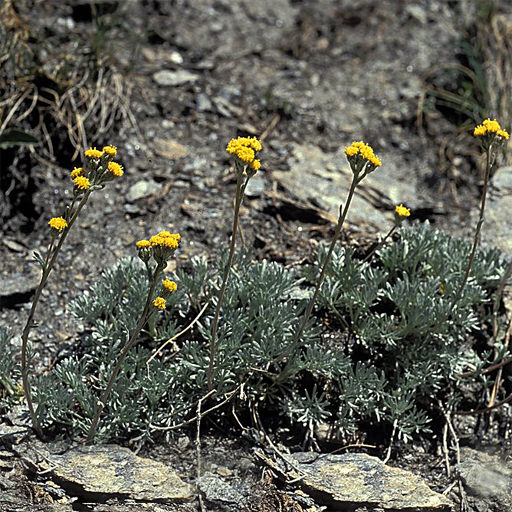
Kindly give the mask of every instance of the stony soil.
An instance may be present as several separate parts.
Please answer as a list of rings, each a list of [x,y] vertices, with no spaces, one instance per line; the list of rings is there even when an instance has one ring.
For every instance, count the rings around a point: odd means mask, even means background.
[[[354,140],[368,140],[385,163],[382,170],[414,188],[416,196],[400,199],[413,208],[413,216],[459,232],[465,228],[463,220],[478,198],[478,163],[465,143],[452,151],[449,167],[439,147],[458,130],[440,111],[431,111],[418,126],[418,103],[434,65],[458,63],[458,40],[477,15],[472,2],[377,0],[340,1],[250,0],[132,1],[92,3],[105,10],[109,22],[108,69],[130,89],[129,116],[121,117],[100,139],[86,133],[88,145],[115,144],[126,173],[122,179],[92,197],[69,239],[45,290],[32,337],[41,368],[50,366],[62,347],[74,341],[77,323],[67,315],[66,304],[90,285],[99,272],[126,255],[134,255],[133,242],[164,228],[181,233],[184,241],[177,265],[196,254],[213,254],[228,241],[231,227],[230,216],[235,180],[225,146],[231,137],[246,133],[264,138],[259,187],[246,201],[240,216],[247,245],[254,247],[255,256],[292,264],[309,257],[313,245],[332,236],[334,226],[315,204],[306,204],[289,194],[274,177],[274,173],[288,170],[293,143],[306,144],[331,154]],[[69,168],[80,160],[70,161],[74,150],[57,129],[52,135],[55,155],[38,158],[27,149],[0,152],[1,173],[4,178],[21,172],[28,176],[25,190],[17,190],[18,198],[1,192],[16,207],[4,210],[4,234],[0,248],[0,279],[6,292],[0,318],[19,335],[26,318],[37,275],[31,252],[46,247],[48,217],[60,215],[70,197]],[[298,510],[273,484],[260,480],[261,471],[251,460],[252,439],[237,440],[210,425],[203,447],[204,465],[252,478],[255,486],[255,510]],[[68,44],[77,32],[94,33],[88,2],[20,1],[19,17],[56,44]],[[449,485],[439,453],[426,453],[421,445],[402,447],[391,462],[421,474],[441,492]],[[37,496],[42,483],[21,475],[20,465],[17,481],[3,475],[0,485],[20,500],[20,506],[1,510],[70,510],[69,506],[50,505],[47,492]],[[190,444],[191,432],[183,432],[186,448],[162,446],[144,448],[143,454],[172,462],[192,482],[195,475],[195,449]],[[365,244],[374,239],[375,229],[349,224],[344,242]],[[121,511],[141,510],[138,505],[118,503],[75,506],[74,510]],[[163,504],[153,510],[197,510],[198,503],[174,508]],[[395,194],[381,189],[383,212]],[[172,78],[182,81],[177,85],[161,85]],[[229,504],[211,510],[234,510]]]

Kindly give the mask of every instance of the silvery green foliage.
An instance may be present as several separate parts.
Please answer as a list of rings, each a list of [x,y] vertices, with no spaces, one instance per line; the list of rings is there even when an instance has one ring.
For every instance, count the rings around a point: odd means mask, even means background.
[[[320,247],[316,264],[304,269],[301,279],[292,270],[274,262],[254,262],[248,254],[238,254],[231,271],[220,318],[213,380],[217,394],[209,406],[222,401],[231,391],[239,389],[231,404],[217,410],[217,421],[231,422],[230,406],[249,423],[254,409],[311,433],[318,424],[331,422],[338,434],[386,426],[390,433],[394,424],[401,439],[408,440],[413,435],[428,430],[436,402],[458,401],[462,385],[455,375],[469,363],[481,369],[495,356],[507,353],[505,347],[486,348],[486,327],[492,296],[505,266],[496,250],[479,250],[470,281],[451,315],[448,309],[462,279],[470,246],[425,226],[402,229],[398,240],[385,246],[366,264],[357,259],[351,249],[337,248],[310,324],[299,344],[293,337],[306,305],[303,291],[310,291],[327,251]],[[177,271],[178,291],[168,300],[168,309],[145,327],[139,343],[127,357],[103,414],[99,432],[104,440],[126,436],[147,440],[155,436],[156,427],[174,427],[195,417],[197,401],[206,394],[211,324],[227,255],[210,265],[203,259],[193,258],[188,268]],[[145,268],[137,259],[125,259],[101,276],[100,280],[71,306],[73,314],[87,323],[88,329],[71,352],[64,354],[51,373],[40,377],[35,386],[38,413],[45,427],[65,428],[78,438],[87,434],[96,401],[104,389],[117,358],[141,312],[148,287]],[[146,364],[156,347],[191,323],[205,303],[209,305],[193,328],[170,344],[163,355]]]
[[[178,291],[168,302],[166,312],[148,324],[138,345],[128,356],[103,414],[99,432],[103,439],[136,434],[142,438],[150,438],[156,427],[174,426],[194,416],[196,402],[207,393],[206,370],[208,366],[210,328],[224,262],[219,261],[212,273],[203,259],[192,259],[190,271],[177,271]],[[245,382],[245,405],[266,396],[279,396],[288,390],[293,391],[293,377],[307,366],[309,355],[297,354],[292,364],[280,365],[275,362],[290,348],[297,323],[305,304],[290,298],[300,285],[293,272],[276,263],[252,263],[249,255],[239,255],[235,260],[225,297],[214,377],[219,399]],[[71,354],[67,354],[50,374],[42,376],[36,384],[35,400],[40,406],[38,412],[44,426],[68,427],[76,437],[84,436],[88,430],[96,401],[105,387],[118,355],[141,311],[147,289],[147,280],[144,267],[137,259],[125,259],[104,274],[88,293],[71,303],[72,314],[89,323],[89,329]],[[193,319],[206,300],[209,306],[195,328],[171,347],[174,352],[166,351],[164,357],[146,364],[154,349]],[[313,328],[300,345],[313,350],[318,329]],[[274,383],[286,365],[286,382]]]
[[[359,420],[397,423],[398,433],[405,440],[413,433],[425,430],[437,400],[456,400],[461,392],[461,383],[456,374],[471,366],[481,368],[491,363],[496,354],[500,358],[506,354],[505,348],[496,341],[494,352],[477,340],[486,336],[485,328],[495,291],[504,271],[505,263],[497,250],[486,248],[478,250],[469,281],[452,312],[450,307],[459,289],[468,261],[471,244],[435,230],[426,225],[402,228],[399,240],[383,247],[369,263],[356,259],[351,248],[337,248],[317,304],[318,311],[329,311],[349,337],[341,348],[352,361],[353,374],[348,373],[348,379],[338,379],[340,402],[337,421],[342,430],[352,430]],[[311,283],[315,279],[320,264],[325,260],[326,248],[321,246],[317,255],[317,264],[306,269],[304,275]]]
[[[16,388],[17,381],[20,379],[21,371],[17,356],[20,350],[11,343],[11,329],[6,326],[0,325],[0,407],[8,407],[20,398]]]

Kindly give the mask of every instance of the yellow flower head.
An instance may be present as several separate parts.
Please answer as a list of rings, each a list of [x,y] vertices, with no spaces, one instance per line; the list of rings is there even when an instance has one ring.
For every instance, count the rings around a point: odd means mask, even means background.
[[[256,159],[250,163],[250,167],[255,171],[259,170],[261,168],[261,164],[260,160]]]
[[[153,302],[153,304],[156,308],[161,310],[165,310],[166,306],[166,302],[164,298],[162,297],[157,297]]]
[[[226,150],[230,155],[234,155],[242,162],[249,165],[256,172],[261,166],[261,162],[256,159],[256,152],[261,151],[262,145],[260,141],[255,137],[239,137],[236,139],[232,139],[228,144]]]
[[[80,168],[74,168],[72,172],[71,170],[70,176],[73,181],[76,177],[81,176],[83,175],[85,171],[84,170],[81,166]]]
[[[90,182],[88,178],[81,176],[77,176],[73,181],[78,190],[82,190],[84,191],[89,189],[90,187]]]
[[[151,243],[147,240],[141,240],[137,242],[135,244],[138,249],[143,249],[151,247]]]
[[[112,161],[108,163],[108,168],[111,173],[117,178],[119,178],[124,174],[122,166],[116,162]]]
[[[56,230],[60,233],[61,232],[66,228],[68,227],[68,223],[67,222],[64,218],[60,217],[55,217],[57,218],[52,218],[48,223],[51,228]]]
[[[400,217],[409,217],[410,215],[410,209],[409,209],[405,207],[402,204],[395,207],[395,213]]]
[[[381,160],[375,155],[373,149],[367,144],[361,141],[357,142],[352,142],[351,146],[347,147],[345,150],[345,154],[350,161],[352,158],[359,157],[367,161],[372,164],[375,168],[381,166],[382,164]]]
[[[103,153],[104,153],[112,157],[113,158],[117,156],[117,149],[116,147],[111,145],[108,145],[103,148]]]
[[[474,136],[483,136],[489,133],[496,133],[501,136],[500,132],[503,132],[508,135],[508,133],[504,131],[496,120],[491,120],[488,118],[482,122],[482,124],[475,127],[474,132]]]
[[[477,137],[484,137],[483,144],[485,149],[489,148],[491,143],[495,140],[499,143],[509,139],[509,135],[507,131],[503,130],[499,124],[496,120],[492,120],[488,119],[484,120],[481,125],[476,126],[473,133]]]
[[[509,140],[509,135],[507,131],[501,129],[496,132],[498,136],[505,140]]]
[[[177,249],[179,244],[179,240],[173,236],[162,236],[158,234],[151,237],[149,241],[152,247],[164,247],[170,249]]]
[[[485,119],[482,124],[486,128],[487,132],[493,133],[497,133],[501,128],[498,122],[495,120]]]
[[[356,155],[359,153],[359,149],[356,147],[352,146],[345,148],[345,152],[346,156],[351,157]]]
[[[86,153],[84,153],[86,157],[94,159],[98,159],[102,157],[103,152],[98,150],[95,148],[89,148],[89,149],[84,152]]]
[[[163,238],[170,238],[174,239],[177,243],[180,243],[181,241],[181,235],[177,233],[174,234],[169,232],[170,231],[163,230],[165,231],[161,231],[156,235]]]
[[[236,156],[241,160],[246,163],[250,164],[255,158],[255,153],[253,149],[245,146],[241,146],[237,151]]]
[[[261,151],[262,149],[262,145],[260,141],[255,137],[239,137],[238,139],[241,144],[251,148],[255,151]]]
[[[175,292],[177,289],[177,285],[175,282],[168,279],[165,279],[162,283],[163,288],[168,291],[171,292]]]
[[[482,125],[478,125],[474,130],[474,136],[483,136],[487,133],[487,129]]]

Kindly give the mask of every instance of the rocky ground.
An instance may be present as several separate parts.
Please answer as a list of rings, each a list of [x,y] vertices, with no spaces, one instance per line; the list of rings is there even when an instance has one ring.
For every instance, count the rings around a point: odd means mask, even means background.
[[[369,141],[384,165],[365,182],[349,215],[344,242],[369,245],[390,226],[394,204],[403,203],[412,208],[412,219],[427,220],[456,234],[470,231],[469,214],[478,202],[481,163],[477,145],[446,105],[435,109],[425,91],[449,86],[454,73],[438,71],[461,64],[460,40],[481,20],[475,2],[368,0],[346,1],[242,0],[61,2],[20,0],[9,20],[13,31],[27,30],[52,48],[62,45],[75,80],[83,80],[92,92],[65,96],[66,116],[48,123],[38,150],[11,148],[0,153],[4,232],[0,246],[0,323],[9,325],[18,337],[24,324],[38,275],[31,253],[46,247],[48,218],[60,215],[71,196],[68,171],[81,163],[75,147],[116,145],[125,176],[93,196],[73,231],[44,292],[32,338],[41,368],[51,365],[62,346],[72,343],[80,326],[67,314],[67,302],[88,288],[98,274],[124,256],[135,255],[134,242],[165,228],[183,235],[178,266],[197,253],[211,255],[228,242],[235,178],[225,147],[232,136],[252,134],[263,139],[262,169],[252,182],[240,216],[246,244],[254,248],[255,257],[293,264],[311,256],[312,246],[332,235],[339,205],[346,193],[348,169],[340,150],[354,140]],[[283,483],[287,478],[254,456],[255,439],[236,439],[212,429],[203,440],[203,471],[213,479],[198,482],[208,510],[342,510],[355,510],[358,506]],[[162,510],[198,510],[197,498],[182,504],[151,504],[116,491],[89,493],[56,477],[48,482],[40,461],[27,454],[36,441],[25,437],[23,427],[11,419],[0,434],[5,471],[0,480],[4,510],[88,510],[101,511]],[[414,472],[459,507],[459,486],[453,475],[447,476],[440,450],[427,454],[420,444],[400,447],[389,463]],[[196,455],[192,432],[184,432],[182,445],[145,447],[139,455],[166,463],[171,462],[184,481],[196,484]],[[510,509],[497,490],[486,493],[467,484],[469,510],[505,511]],[[85,71],[72,56],[83,55],[84,39],[102,55],[102,78],[89,84]],[[496,3],[497,12],[511,20],[512,12],[506,1]],[[512,489],[510,473],[503,469],[503,489]],[[58,82],[58,73],[53,67],[47,89]],[[85,129],[78,130],[76,112],[81,113]],[[370,454],[385,457],[384,446]],[[505,186],[510,188],[510,176],[503,171]],[[87,102],[95,106],[87,119]],[[360,510],[374,506],[362,500]],[[78,136],[73,146],[69,134]]]

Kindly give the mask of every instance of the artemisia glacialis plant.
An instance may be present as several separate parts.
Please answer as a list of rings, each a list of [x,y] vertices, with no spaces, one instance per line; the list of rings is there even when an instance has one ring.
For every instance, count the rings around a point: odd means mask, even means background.
[[[503,259],[496,250],[478,249],[471,278],[453,312],[451,322],[442,324],[425,337],[447,312],[467,262],[470,244],[425,226],[402,227],[397,238],[380,247],[369,262],[365,262],[351,249],[336,246],[313,314],[298,346],[293,343],[298,321],[305,309],[304,291],[313,289],[329,247],[321,246],[313,264],[299,277],[293,270],[275,262],[254,262],[248,253],[235,254],[220,313],[213,381],[217,393],[212,408],[239,389],[230,403],[216,410],[214,422],[230,430],[235,417],[249,428],[255,410],[266,421],[274,421],[312,437],[319,426],[330,425],[333,436],[349,442],[351,434],[361,439],[377,430],[389,436],[395,421],[398,435],[405,440],[432,427],[437,400],[476,400],[487,383],[484,376],[471,379],[471,392],[457,375],[468,368],[485,368],[494,357],[485,340],[492,295],[504,271]],[[186,269],[177,269],[178,290],[166,297],[166,310],[156,315],[156,329],[142,329],[139,343],[126,355],[101,418],[95,441],[123,438],[150,440],[164,434],[169,438],[180,428],[194,421],[197,402],[208,393],[209,342],[215,305],[210,301],[197,325],[156,358],[152,358],[155,348],[182,331],[198,314],[209,297],[218,296],[228,255],[227,251],[213,265],[200,258],[193,258]],[[113,368],[145,305],[149,284],[147,272],[140,259],[123,259],[104,274],[89,292],[72,302],[70,311],[88,326],[69,356],[58,363],[52,372],[37,379],[37,391],[45,405],[44,427],[64,428],[77,440],[87,433],[98,395],[104,390]],[[284,364],[278,360],[284,350],[291,354]],[[153,299],[164,295],[156,289]]]
[[[130,333],[128,340],[118,356],[116,364],[107,383],[106,387],[96,408],[86,442],[93,442],[99,420],[126,357],[138,340],[142,329],[157,312],[166,310],[166,299],[177,290],[177,283],[166,278],[160,283],[160,279],[169,259],[173,256],[181,241],[181,234],[174,234],[167,231],[162,231],[148,239],[141,240],[136,243],[139,257],[145,265],[149,287],[142,312],[135,328]],[[154,294],[159,282],[160,284],[159,293],[154,299]]]
[[[170,433],[193,420],[197,402],[215,387],[217,400],[234,396],[231,412],[237,419],[242,409],[255,418],[259,409],[283,416],[293,425],[303,426],[311,440],[318,425],[329,422],[337,436],[378,425],[395,426],[403,440],[428,428],[433,400],[460,400],[459,377],[465,368],[484,368],[494,353],[507,354],[497,344],[490,353],[471,340],[472,332],[484,331],[488,317],[485,308],[504,268],[502,260],[495,251],[481,250],[424,226],[401,229],[394,241],[391,236],[411,213],[404,205],[395,206],[395,226],[363,261],[350,250],[336,247],[356,186],[382,163],[367,144],[357,141],[344,150],[354,176],[330,246],[320,248],[315,265],[306,270],[302,279],[278,263],[253,262],[248,253],[234,254],[239,213],[247,183],[261,165],[256,156],[262,145],[256,138],[241,137],[228,143],[227,152],[233,155],[237,177],[231,245],[213,270],[201,259],[192,260],[190,272],[177,271],[180,288],[162,274],[167,261],[179,246],[181,236],[164,231],[136,243],[139,260],[124,260],[105,273],[90,294],[79,298],[71,305],[75,315],[91,324],[86,346],[76,346],[77,353],[56,365],[54,371],[37,379],[37,405],[46,426],[54,424],[68,426],[75,437],[86,437],[88,441],[129,435],[149,439],[157,432]],[[173,337],[198,311],[200,305],[213,297],[201,318],[187,336],[159,359],[150,358],[152,345]],[[491,166],[494,148],[509,135],[487,119],[474,133],[481,138]],[[74,220],[73,214],[51,220],[52,243],[56,248]],[[77,202],[93,187],[93,174],[77,170],[73,177]],[[321,319],[336,327],[339,337],[321,336]],[[105,154],[89,153],[99,167]],[[107,161],[102,172],[114,172]],[[304,301],[304,291],[313,293]]]
[[[340,204],[340,213],[334,234],[322,269],[318,277],[313,294],[310,300],[302,321],[299,326],[294,339],[298,343],[311,315],[317,296],[320,291],[331,256],[342,229],[356,188],[366,176],[373,172],[382,165],[381,161],[374,153],[373,149],[366,143],[361,141],[353,143],[344,150],[352,172],[352,180],[351,184],[344,207]]]
[[[469,278],[477,247],[479,240],[481,229],[484,222],[484,217],[489,181],[492,169],[501,146],[505,141],[509,140],[509,136],[508,132],[502,129],[499,123],[495,120],[486,119],[474,129],[474,136],[479,138],[483,149],[486,155],[486,166],[478,219],[474,236],[473,244],[466,270],[460,286],[459,292],[454,298],[452,308],[458,300]]]
[[[41,279],[34,296],[28,318],[22,333],[21,366],[23,388],[34,430],[41,436],[41,432],[36,407],[32,399],[30,376],[30,362],[28,356],[28,345],[29,335],[34,323],[34,316],[42,291],[53,268],[59,253],[69,232],[82,209],[86,204],[92,192],[104,188],[106,183],[123,175],[123,167],[113,160],[117,155],[117,148],[109,144],[100,151],[95,148],[91,148],[85,151],[85,162],[84,167],[76,168],[70,173],[70,177],[73,182],[73,197],[71,203],[66,209],[62,216],[53,218],[48,222],[50,229],[50,242],[44,259],[39,253],[35,253],[34,257],[41,267],[42,271]],[[38,408],[43,404],[37,404]]]
[[[212,379],[216,347],[216,338],[220,313],[223,301],[228,279],[235,252],[236,239],[238,228],[240,206],[241,206],[246,188],[250,180],[260,168],[261,164],[260,160],[256,158],[258,152],[262,150],[262,143],[255,137],[240,137],[233,139],[228,143],[226,150],[234,159],[237,180],[234,205],[232,231],[228,257],[224,271],[222,280],[222,284],[218,295],[211,333],[210,344],[210,358],[207,375],[209,392],[213,388]]]

